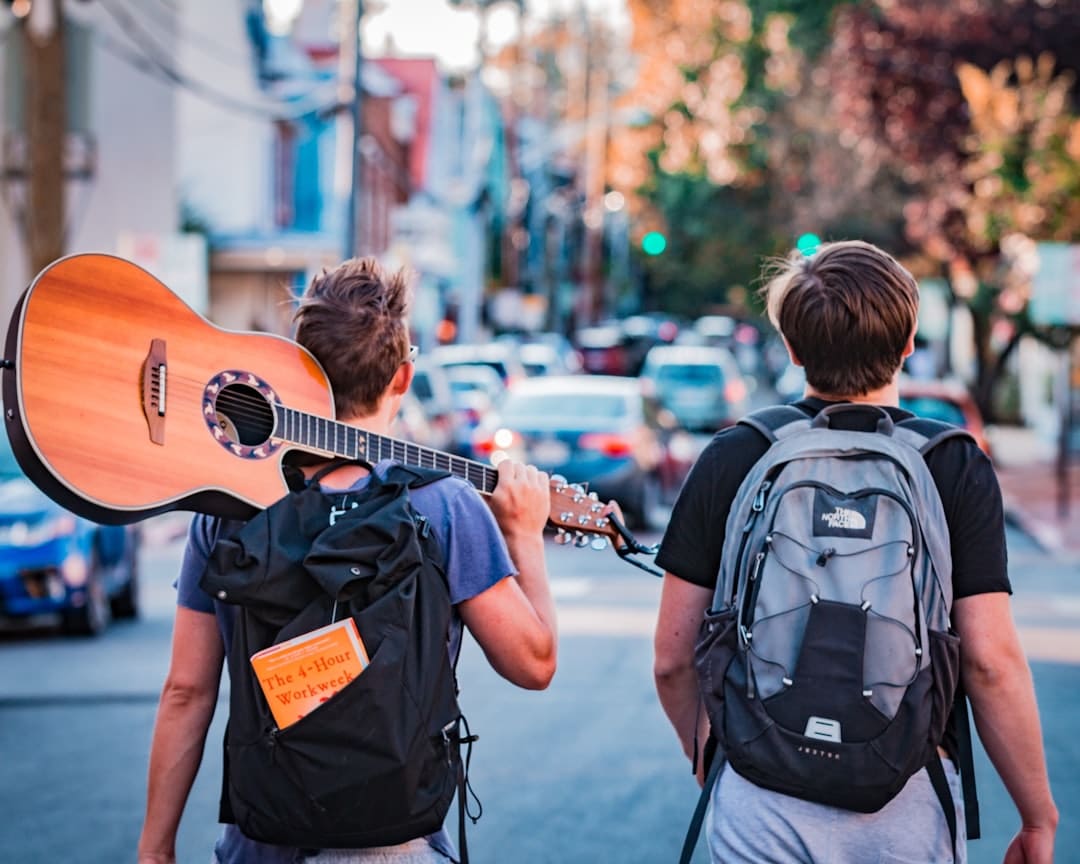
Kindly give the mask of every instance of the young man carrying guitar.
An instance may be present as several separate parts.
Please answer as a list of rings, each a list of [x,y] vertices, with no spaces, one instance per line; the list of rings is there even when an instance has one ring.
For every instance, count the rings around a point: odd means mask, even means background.
[[[556,669],[556,615],[547,577],[542,532],[549,517],[550,478],[535,468],[508,459],[498,466],[496,483],[486,504],[471,484],[452,476],[412,491],[413,504],[433,527],[446,558],[446,573],[454,611],[448,648],[454,657],[465,626],[477,640],[495,671],[514,684],[529,689],[546,689]],[[152,742],[146,814],[138,849],[139,864],[168,864],[175,861],[175,836],[199,765],[215,706],[235,608],[216,601],[199,588],[199,580],[224,520],[201,515],[194,517],[180,575],[170,668],[163,689]],[[385,274],[373,259],[352,259],[314,278],[295,313],[297,342],[312,353],[327,375],[335,399],[337,420],[376,435],[388,435],[413,376],[407,321],[409,291],[403,273]],[[361,862],[391,859],[402,864],[456,860],[456,852],[445,830],[392,848],[318,851],[269,846],[246,838],[234,825],[226,825],[215,849],[215,860],[223,864],[246,862]],[[326,476],[323,488],[349,490],[366,483],[367,469],[349,463]],[[302,468],[309,478],[321,466],[314,464]],[[386,460],[370,459],[378,472]]]

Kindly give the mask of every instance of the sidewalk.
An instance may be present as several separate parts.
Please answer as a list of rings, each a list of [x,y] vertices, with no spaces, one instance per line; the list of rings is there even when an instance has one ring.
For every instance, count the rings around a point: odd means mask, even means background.
[[[1080,462],[1074,459],[1067,472],[1068,511],[1062,514],[1059,500],[1062,487],[1059,479],[1054,446],[1042,440],[1030,429],[1000,426],[988,428],[996,472],[1002,489],[1006,518],[1027,534],[1046,551],[1066,557],[1080,559]]]

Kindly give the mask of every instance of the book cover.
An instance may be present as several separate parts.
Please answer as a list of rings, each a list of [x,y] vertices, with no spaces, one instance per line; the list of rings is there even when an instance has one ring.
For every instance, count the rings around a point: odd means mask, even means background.
[[[325,702],[362,672],[370,661],[353,619],[347,618],[257,652],[249,659],[279,728],[285,728]]]

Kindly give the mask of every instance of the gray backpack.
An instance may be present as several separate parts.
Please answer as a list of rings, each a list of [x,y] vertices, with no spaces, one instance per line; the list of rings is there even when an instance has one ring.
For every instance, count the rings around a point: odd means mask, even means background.
[[[701,694],[718,747],[716,764],[726,759],[739,774],[761,786],[790,795],[859,812],[879,811],[924,765],[941,767],[937,752],[959,683],[959,639],[950,629],[952,594],[950,541],[942,503],[924,457],[940,441],[967,433],[956,427],[917,419],[895,423],[882,408],[844,403],[829,406],[812,419],[794,406],[771,407],[742,419],[773,443],[744,479],[731,506],[716,590],[695,650]],[[831,428],[838,415],[873,412],[876,432]],[[949,823],[955,836],[955,811]]]

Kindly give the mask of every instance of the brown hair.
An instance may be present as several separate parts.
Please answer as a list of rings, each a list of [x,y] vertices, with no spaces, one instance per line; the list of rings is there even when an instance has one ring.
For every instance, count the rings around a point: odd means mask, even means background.
[[[328,376],[333,391],[338,417],[372,414],[399,366],[408,359],[410,347],[407,317],[410,291],[405,272],[399,270],[387,276],[374,258],[351,258],[331,270],[325,269],[314,278],[302,297],[294,316],[296,340],[316,357]]]
[[[916,328],[918,307],[918,285],[910,273],[892,257],[873,245],[858,240],[822,244],[814,254],[807,256],[797,251],[779,266],[763,290],[769,316],[805,368],[807,382],[819,393],[839,397],[857,397],[887,385],[902,365],[904,348]]]

